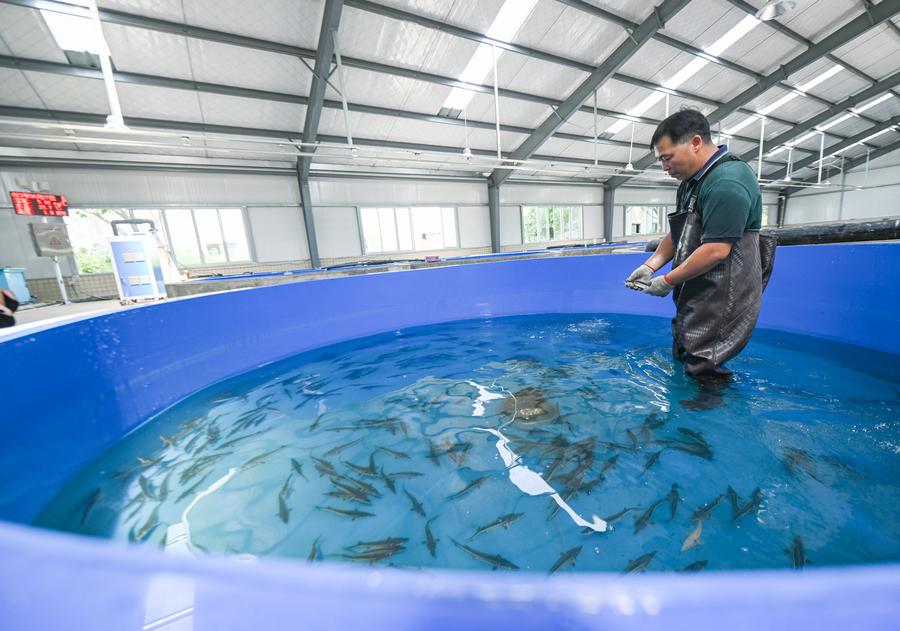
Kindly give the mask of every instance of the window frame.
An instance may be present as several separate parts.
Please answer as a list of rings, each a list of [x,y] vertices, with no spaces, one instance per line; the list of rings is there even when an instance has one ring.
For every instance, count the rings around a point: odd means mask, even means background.
[[[584,204],[575,204],[554,203],[550,204],[532,205],[519,204],[519,240],[522,245],[549,243],[572,241],[584,241]],[[579,226],[580,228],[580,236],[572,238],[562,238],[525,242],[525,215],[526,209],[542,209],[549,210],[555,208],[566,208],[577,209],[580,216]],[[549,212],[545,214],[545,221],[547,225],[547,231],[549,235]]]
[[[160,210],[170,255],[179,269],[196,269],[216,267],[245,263],[258,263],[249,220],[248,206],[244,205],[180,204],[165,204],[161,205],[133,205],[126,207],[130,218],[134,218],[134,211],[149,210]],[[194,228],[194,236],[202,263],[186,265],[179,262],[173,248],[168,241],[171,237],[171,232],[168,220],[168,211],[176,211],[188,210],[191,214],[191,221]],[[217,211],[216,215],[226,259],[224,262],[207,262],[205,253],[201,241],[194,211],[199,209],[213,209]],[[228,246],[225,242],[226,238],[220,210],[224,208],[240,210],[243,230],[247,241],[248,259],[233,261]]]
[[[381,255],[391,256],[396,255],[401,255],[419,254],[423,252],[442,251],[449,251],[462,249],[459,230],[459,206],[455,204],[436,203],[432,204],[380,204],[374,203],[361,206],[355,206],[360,250],[362,256]],[[402,208],[409,209],[409,219],[410,241],[414,247],[410,250],[404,250],[400,249],[388,251],[382,249],[378,251],[366,252],[365,235],[363,228],[362,209],[376,209],[389,208],[393,211],[395,237],[399,248],[400,240],[399,227],[397,219],[397,210]],[[426,250],[415,250],[415,238],[412,224],[414,211],[419,208],[436,208],[440,209],[449,208],[453,211],[455,240],[457,245],[448,247],[433,248]],[[442,236],[444,236],[442,221]]]

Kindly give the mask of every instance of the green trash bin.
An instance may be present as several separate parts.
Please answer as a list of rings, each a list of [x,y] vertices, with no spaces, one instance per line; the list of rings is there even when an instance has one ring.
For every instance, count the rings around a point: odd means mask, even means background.
[[[5,268],[0,268],[0,288],[4,288],[10,290],[16,297],[20,304],[31,303],[32,299],[25,278],[25,268],[18,268],[9,267]]]

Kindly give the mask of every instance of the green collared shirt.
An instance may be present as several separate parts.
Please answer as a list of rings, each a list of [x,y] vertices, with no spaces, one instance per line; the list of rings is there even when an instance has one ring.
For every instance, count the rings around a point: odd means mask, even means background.
[[[702,229],[701,243],[725,242],[734,243],[740,240],[746,230],[760,229],[762,221],[762,202],[760,189],[755,175],[750,167],[743,161],[728,161],[716,167],[705,179],[697,201],[701,218]],[[685,210],[699,178],[691,178],[678,201],[678,208]],[[716,160],[726,153],[720,149],[697,174],[703,174]]]

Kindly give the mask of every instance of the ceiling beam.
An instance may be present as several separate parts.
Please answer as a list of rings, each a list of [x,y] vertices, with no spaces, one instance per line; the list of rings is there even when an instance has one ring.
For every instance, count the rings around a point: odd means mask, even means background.
[[[115,71],[114,78],[116,83],[168,88],[287,103],[307,106],[310,100],[306,96],[247,88],[135,73]],[[434,115],[350,102],[347,108],[353,112],[463,127],[467,125],[478,129],[495,130],[495,124],[487,121],[456,119]],[[70,76],[89,79],[102,80],[102,73],[98,69],[54,62],[5,56],[0,55],[0,67]],[[588,143],[593,143],[593,137],[557,131],[553,137]],[[500,130],[527,135],[534,133],[532,128],[501,123]],[[629,149],[631,143],[612,139],[599,138],[597,143]],[[325,99],[322,107],[341,110],[342,102]],[[639,122],[650,125],[659,124],[658,120],[640,117]],[[740,138],[748,142],[753,142],[752,138]],[[609,111],[598,109],[598,114]],[[816,152],[809,150],[810,156]]]
[[[774,19],[766,22],[768,26],[774,29],[778,32],[808,47],[814,46],[814,42],[810,40]],[[842,66],[850,72],[854,74],[873,85],[877,85],[880,81],[829,52],[825,57],[833,62]],[[726,0],[734,6],[740,9],[749,15],[756,15],[757,9],[744,0]],[[886,22],[895,29],[899,29],[891,21]],[[890,90],[894,95],[900,97],[896,91]]]
[[[663,33],[656,33],[652,38],[662,43],[676,49],[704,59],[710,62],[746,76],[756,82],[763,79],[764,75],[744,66],[721,57],[710,55],[702,49]],[[588,3],[583,0],[556,0],[589,14],[608,20],[610,19],[610,12]],[[618,18],[614,22],[621,25],[630,32],[639,25],[626,19]],[[827,99],[811,94],[806,94],[805,97],[829,107],[833,104]],[[777,86],[787,90],[793,90],[795,87],[780,81]],[[866,77],[867,81],[874,82],[871,77]],[[753,14],[757,10],[753,9]]]
[[[538,128],[509,155],[510,160],[528,160],[545,141],[581,107],[582,103],[601,85],[607,80],[648,41],[651,35],[664,27],[665,23],[686,6],[690,0],[664,0],[659,6],[654,8],[649,17],[610,55],[565,99],[558,109],[545,119]],[[497,168],[490,176],[491,185],[498,186],[512,174],[513,168]]]
[[[825,148],[824,153],[826,157],[839,152],[859,143],[872,135],[893,127],[900,124],[900,114],[888,120],[883,122],[844,140]],[[791,169],[797,171],[817,163],[819,161],[817,156],[811,156],[798,161]],[[787,174],[787,168],[785,167],[765,176],[768,179],[779,180],[784,178]]]
[[[303,59],[316,59],[317,51],[286,44],[109,9],[99,9],[101,22],[151,30],[258,50],[294,56]],[[535,49],[492,39],[483,34],[447,24],[427,17],[364,0],[344,0],[346,5],[397,19],[409,21],[476,41],[490,43],[514,52],[574,68],[589,73],[593,71],[593,67],[588,64]],[[345,66],[411,78],[493,95],[493,86],[466,83],[455,79],[360,59],[343,57]],[[703,50],[664,34],[657,32],[652,37],[667,45],[743,74],[758,82],[764,76],[731,61],[707,54]],[[0,0],[1,3],[35,9],[44,9],[73,15],[90,16],[85,7],[60,0]],[[700,95],[668,89],[658,84],[616,72],[614,79],[651,90],[663,91],[680,97],[714,105],[719,103]],[[616,23],[631,33],[637,28],[638,24],[580,0],[557,0],[585,12]],[[530,100],[556,107],[559,102],[534,95],[500,89],[501,96]],[[832,102],[808,93],[807,97],[830,107]],[[771,117],[773,121],[790,126],[793,122]],[[604,113],[619,118],[628,116],[620,113]],[[794,89],[789,84],[778,83],[785,89]]]
[[[878,24],[890,18],[900,11],[900,0],[884,0],[868,12],[855,18],[768,75],[755,85],[745,90],[707,116],[711,125],[719,122],[791,75],[808,66],[827,54],[857,37]],[[635,169],[639,171],[651,165],[656,159],[654,153],[650,152],[635,163]],[[629,179],[628,175],[619,175],[609,179],[609,185],[616,188]]]
[[[303,59],[316,59],[316,51],[281,43],[169,21],[108,9],[100,9],[101,20],[106,23],[145,29],[242,47],[255,50],[287,55]],[[351,57],[341,57],[345,66],[395,76],[491,95],[495,92],[493,86],[463,82],[453,78]],[[683,98],[718,107],[720,102],[697,94],[666,88],[659,84],[621,73],[615,73],[612,78],[619,81],[651,90],[664,92]],[[46,9],[74,15],[87,15],[87,8],[56,0],[0,0],[1,3],[36,9]],[[501,97],[537,103],[556,109],[561,105],[560,101],[550,98],[524,92],[500,88],[498,92]],[[604,108],[597,108],[599,115],[656,126],[661,120],[644,117],[637,117]],[[772,117],[772,121],[792,127],[795,122]],[[755,144],[757,139],[735,135],[735,139]],[[592,109],[585,106],[579,110],[592,116]],[[147,76],[130,73],[133,77]],[[741,110],[750,115],[752,110]],[[706,54],[695,49],[700,56]]]
[[[191,122],[166,119],[155,119],[124,116],[126,126],[137,129],[153,129],[240,136],[253,136],[277,139],[289,143],[299,141],[301,134],[295,130],[276,130]],[[63,123],[105,125],[107,115],[54,110],[0,106],[0,116],[52,121]],[[461,154],[459,148],[454,146],[363,138],[354,138],[355,145],[425,152],[431,151],[455,155]],[[593,166],[593,160],[547,155],[533,155],[532,160],[553,163],[576,164],[580,166],[589,167]],[[318,134],[318,141],[339,144],[344,144],[346,140],[343,136]],[[496,157],[495,151],[484,149],[472,149],[472,155],[491,157]],[[602,160],[597,162],[601,166],[618,167],[620,163]]]
[[[900,150],[900,142],[895,142],[870,152],[870,153],[845,161],[843,171],[847,172],[857,167],[865,164],[867,160],[871,161],[896,151]],[[808,187],[794,186],[790,186],[781,190],[782,193],[789,196],[801,190],[808,190]],[[811,177],[797,181],[801,183],[814,183],[817,178]]]
[[[766,145],[773,149],[813,129],[818,125],[836,116],[842,112],[857,106],[882,93],[888,88],[900,84],[900,71],[882,80],[877,84],[863,90],[851,96],[819,114],[775,137],[766,141]],[[749,151],[740,156],[742,160],[748,161],[757,155],[757,151]]]
[[[312,151],[311,145],[316,142],[329,72],[334,54],[334,34],[339,27],[344,0],[326,0],[323,15],[318,42],[318,47],[309,99],[307,104],[305,121],[302,130],[302,139],[306,146]],[[302,180],[307,178],[312,160],[309,155],[300,158],[298,165],[298,172]]]

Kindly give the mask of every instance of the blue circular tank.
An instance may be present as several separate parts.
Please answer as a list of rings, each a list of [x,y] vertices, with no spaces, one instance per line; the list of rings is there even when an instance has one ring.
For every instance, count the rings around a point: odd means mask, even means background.
[[[295,626],[324,629],[672,628],[733,625],[874,628],[895,626],[900,618],[900,565],[770,571],[628,576],[584,573],[552,577],[481,572],[386,570],[263,559],[194,558],[33,528],[27,525],[75,473],[143,421],[193,392],[266,363],[324,345],[401,328],[463,319],[546,313],[589,313],[672,314],[671,300],[655,300],[623,288],[622,280],[646,254],[607,256],[592,255],[493,262],[303,282],[187,298],[91,317],[73,318],[60,325],[16,328],[0,335],[0,359],[5,383],[0,431],[0,618],[7,629],[256,629]],[[900,243],[781,247],[758,326],[821,337],[876,350],[892,365],[900,364],[900,288],[882,281],[900,266]]]

